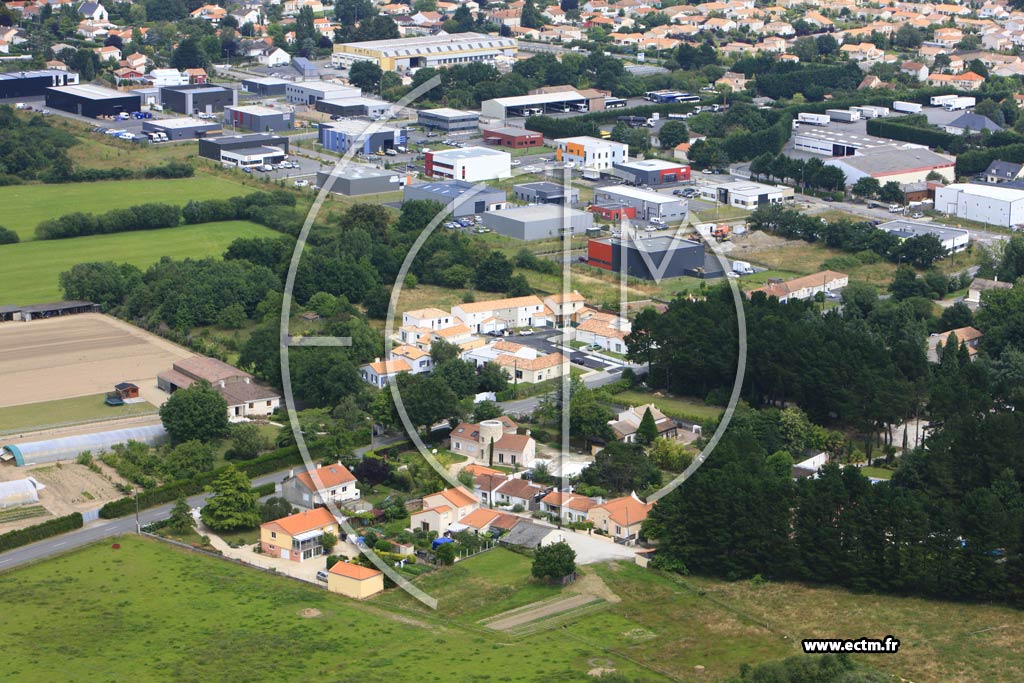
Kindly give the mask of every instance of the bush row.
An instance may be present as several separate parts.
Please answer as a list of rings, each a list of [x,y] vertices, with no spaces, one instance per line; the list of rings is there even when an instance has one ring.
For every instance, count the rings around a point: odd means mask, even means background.
[[[276,484],[273,482],[269,482],[252,488],[252,490],[257,496],[261,497],[273,494],[275,492]]]
[[[39,524],[0,535],[0,552],[6,551],[70,531],[81,528],[83,524],[82,514],[76,512],[66,516],[54,518]]]
[[[68,166],[52,169],[41,177],[45,183],[54,184],[84,182],[93,182],[113,180],[121,180],[133,178],[161,179],[185,178],[194,176],[194,168],[188,163],[177,161],[171,161],[164,165],[148,167],[138,172],[119,167],[110,169],[81,169],[70,171]]]
[[[880,137],[919,144],[934,148],[940,148],[950,152],[957,153],[964,150],[963,140],[958,136],[937,129],[925,123],[928,127],[922,126],[916,117],[897,117],[892,120],[885,118],[869,119],[866,123],[866,130],[868,134]]]
[[[193,480],[171,482],[159,487],[138,493],[138,504],[140,509],[145,509],[177,500],[180,496],[191,496],[199,493],[220,474],[222,468],[196,476]],[[291,446],[268,453],[255,459],[237,464],[236,467],[250,477],[260,476],[283,468],[289,465],[302,462],[297,447]],[[100,510],[100,517],[106,519],[121,517],[135,512],[135,497],[126,497],[106,503]],[[273,492],[272,484],[270,490],[259,494],[266,495]],[[261,491],[264,487],[257,487],[257,491]]]

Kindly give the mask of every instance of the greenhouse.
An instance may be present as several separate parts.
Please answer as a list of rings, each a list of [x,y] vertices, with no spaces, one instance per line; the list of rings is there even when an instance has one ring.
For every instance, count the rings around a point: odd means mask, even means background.
[[[17,466],[22,466],[69,460],[73,460],[83,452],[88,451],[95,455],[108,451],[113,445],[136,441],[153,446],[158,445],[167,439],[167,433],[162,425],[146,426],[59,438],[0,447],[0,460],[7,462],[13,459]]]
[[[0,482],[0,510],[7,508],[37,503],[39,502],[38,490],[46,487],[30,478],[19,480]]]

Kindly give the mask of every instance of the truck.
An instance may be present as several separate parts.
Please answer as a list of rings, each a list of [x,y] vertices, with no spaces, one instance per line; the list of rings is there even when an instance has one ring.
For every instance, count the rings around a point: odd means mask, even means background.
[[[949,94],[947,95],[938,95],[930,97],[930,105],[937,107],[943,107],[947,102],[951,102],[957,99],[956,95]]]
[[[617,121],[625,124],[631,127],[635,128],[647,126],[649,121],[646,117],[629,115],[627,116],[621,116],[617,117]]]
[[[829,109],[825,111],[831,120],[850,123],[855,122],[860,120],[860,114],[857,112],[850,109]]]
[[[666,118],[673,120],[685,120],[690,118],[691,114],[685,113],[669,113]]]
[[[824,114],[804,113],[798,113],[797,122],[820,126],[827,126],[831,120],[829,116]]]
[[[742,275],[753,274],[755,271],[749,262],[742,261],[732,261],[732,271],[737,274]]]
[[[894,101],[892,108],[895,111],[906,113],[920,113],[923,107],[921,104],[903,101]]]
[[[713,227],[711,234],[718,242],[723,242],[729,240],[730,229],[729,225],[721,224]]]
[[[976,102],[976,97],[956,97],[954,100],[947,102],[943,105],[944,110],[951,111],[964,110],[975,106]]]

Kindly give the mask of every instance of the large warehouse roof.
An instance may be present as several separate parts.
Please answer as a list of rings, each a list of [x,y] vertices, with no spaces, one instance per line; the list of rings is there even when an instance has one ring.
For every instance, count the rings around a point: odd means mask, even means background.
[[[89,451],[95,454],[107,451],[115,444],[123,444],[129,441],[136,441],[156,446],[167,438],[167,433],[162,425],[148,426],[94,433],[26,443],[8,445],[2,446],[2,454],[13,456],[17,466],[76,459],[81,452]]]
[[[90,84],[83,84],[81,85],[72,85],[47,88],[57,92],[69,93],[81,97],[94,100],[102,100],[125,97],[138,96],[135,92],[123,92],[110,88],[102,87]]]
[[[511,38],[494,37],[479,33],[468,32],[464,33],[411,37],[394,40],[384,40],[348,43],[336,46],[378,51],[385,57],[406,57],[480,49],[508,49],[517,47],[516,41]]]

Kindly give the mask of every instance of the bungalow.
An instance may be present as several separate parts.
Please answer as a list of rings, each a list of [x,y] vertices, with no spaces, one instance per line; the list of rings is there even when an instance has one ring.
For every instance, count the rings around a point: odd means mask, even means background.
[[[500,543],[530,549],[551,545],[565,540],[565,532],[555,527],[541,524],[526,520],[522,520],[499,540]]]
[[[494,504],[511,507],[521,506],[525,510],[536,510],[538,506],[538,501],[542,494],[548,491],[548,488],[524,479],[515,477],[509,477],[493,491],[492,498]]]
[[[558,518],[564,522],[571,523],[580,523],[588,521],[588,512],[600,503],[597,499],[569,492],[553,491],[542,498],[540,502],[540,510]]]
[[[326,466],[318,465],[314,471],[302,471],[296,476],[292,470],[282,484],[282,497],[295,506],[305,508],[314,508],[332,504],[342,507],[360,499],[360,491],[357,486],[357,479],[344,465],[339,463]]]
[[[752,297],[755,293],[762,292],[769,297],[777,297],[781,303],[794,299],[807,300],[819,293],[828,293],[834,290],[843,288],[849,284],[849,275],[838,272],[828,270],[786,281],[775,279],[769,279],[768,283],[761,287],[748,292],[748,297]]]
[[[409,531],[421,530],[427,532],[433,531],[440,535],[450,526],[479,508],[479,502],[477,498],[462,486],[423,496],[423,509],[410,515]]]
[[[285,66],[291,63],[291,55],[282,49],[272,46],[268,46],[260,51],[257,56],[257,60],[260,64],[271,67]]]
[[[635,443],[639,426],[646,412],[650,411],[658,430],[658,436],[673,439],[678,435],[678,427],[675,421],[664,414],[653,403],[629,408],[618,413],[615,419],[608,422],[618,440],[627,443]]]
[[[1012,283],[997,280],[981,278],[974,278],[968,288],[968,293],[964,300],[968,303],[975,304],[980,304],[984,292],[993,290],[1004,289],[1012,289],[1013,285]]]
[[[924,81],[928,78],[929,70],[927,66],[921,62],[905,61],[901,64],[900,71],[902,73],[908,75],[918,81]]]
[[[595,529],[602,531],[613,537],[618,542],[629,543],[637,538],[640,532],[642,525],[654,503],[643,503],[634,492],[629,495],[592,506],[586,519],[593,523]]]
[[[104,62],[109,60],[120,61],[122,58],[122,53],[120,49],[114,46],[107,46],[99,48],[95,48],[94,51],[98,56],[101,62]]]
[[[315,508],[262,524],[260,528],[260,544],[262,552],[273,557],[300,562],[323,554],[322,537],[327,532],[339,537],[339,524],[330,511],[325,508]]]
[[[616,316],[596,315],[588,318],[575,328],[575,336],[577,341],[587,345],[596,345],[607,351],[623,354],[629,352],[624,337],[631,332],[631,323],[627,320]]]
[[[1024,176],[1024,164],[1003,161],[997,159],[992,161],[982,175],[986,183],[995,184],[1017,180]]]
[[[335,563],[328,571],[328,590],[354,599],[363,600],[384,591],[383,573],[379,570],[348,562],[344,561]]]

